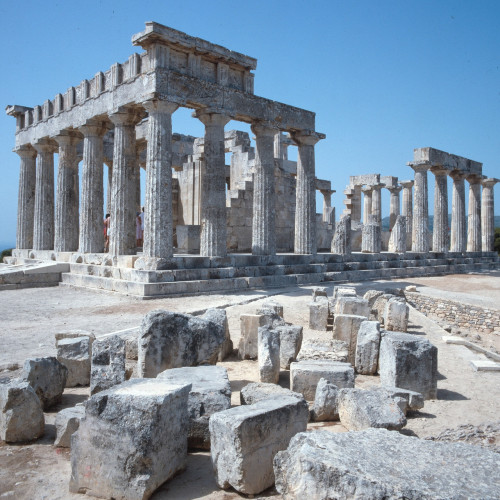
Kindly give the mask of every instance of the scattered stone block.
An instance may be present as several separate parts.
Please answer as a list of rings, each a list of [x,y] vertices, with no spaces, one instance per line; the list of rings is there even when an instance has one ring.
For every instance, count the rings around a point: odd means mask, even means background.
[[[215,327],[220,329],[219,335],[222,336],[223,335],[225,340],[221,347],[217,360],[219,362],[224,360],[228,356],[232,353],[233,349],[233,343],[230,336],[229,328],[226,311],[223,309],[209,308],[206,312],[201,318],[214,324]]]
[[[380,381],[382,386],[396,387],[421,393],[425,399],[437,399],[437,358],[438,350],[428,340],[415,335],[398,332],[387,332],[382,335],[380,348],[379,363]]]
[[[414,285],[409,285],[405,287],[405,291],[410,292],[417,292],[417,287]]]
[[[389,331],[405,332],[407,331],[409,314],[409,307],[403,299],[392,298],[387,301],[384,312],[384,321],[385,329]]]
[[[238,406],[213,415],[210,420],[211,446],[212,461],[218,486],[224,489],[232,487],[240,493],[251,495],[260,493],[274,483],[273,458],[278,451],[286,449],[290,440],[296,433],[305,431],[309,415],[308,404],[303,400],[286,396],[278,396],[272,399],[266,399],[251,405]]]
[[[260,381],[266,383],[273,383],[277,384],[279,380],[280,370],[280,336],[278,331],[272,329],[268,326],[258,328],[258,352],[259,374]]]
[[[351,254],[351,216],[347,214],[343,214],[340,218],[338,223],[335,229],[331,245],[331,252],[336,254],[347,255]]]
[[[91,345],[96,338],[94,334],[85,330],[76,329],[68,332],[59,332],[55,334],[56,348],[59,341],[65,339],[71,338],[88,337]]]
[[[426,441],[383,429],[368,429],[360,432],[332,433],[327,431],[303,432],[293,437],[286,451],[277,452],[274,462],[276,488],[283,498],[311,498],[318,499],[349,498],[353,497],[380,500],[391,498],[421,499],[428,498],[495,498],[500,490],[500,477],[498,473],[498,454],[470,444]]]
[[[68,373],[68,369],[63,365],[54,357],[47,357],[43,358],[33,358],[25,360],[21,377],[21,379],[29,383],[39,398],[43,408],[45,410],[61,401]]]
[[[297,356],[297,361],[320,360],[326,360],[343,362],[347,362],[348,358],[348,347],[346,342],[334,339],[330,340],[314,339],[304,340],[298,355]]]
[[[85,406],[80,405],[70,408],[64,409],[57,413],[55,422],[56,432],[56,438],[53,446],[71,448],[71,437],[78,429],[80,424],[80,420],[85,416]]]
[[[339,388],[322,377],[317,384],[313,408],[312,411],[312,420],[319,422],[320,421],[333,421],[339,419],[338,404]]]
[[[325,287],[313,287],[312,290],[312,296],[314,302],[318,297],[327,297],[327,288]]]
[[[343,314],[346,315],[352,315],[363,316],[368,319],[370,315],[370,308],[368,300],[363,298],[348,296],[342,296],[337,299],[335,305],[334,314],[337,315]]]
[[[303,395],[282,387],[276,384],[256,382],[258,383],[250,383],[241,389],[240,394],[240,401],[242,405],[250,405],[269,398],[273,399],[278,396],[289,396],[304,400]]]
[[[393,295],[385,293],[381,295],[377,296],[371,308],[372,312],[377,320],[381,325],[385,325],[384,321],[385,319],[385,308],[388,301],[394,297]]]
[[[295,361],[302,345],[303,333],[303,327],[296,325],[284,325],[275,327],[275,330],[279,332],[280,348],[280,369],[288,370],[291,362]]]
[[[380,331],[380,324],[376,321],[363,321],[360,326],[358,331],[355,358],[355,369],[357,373],[368,375],[374,375],[377,371],[381,336]]]
[[[126,342],[117,335],[113,335],[96,340],[93,344],[92,349],[91,371],[90,390],[92,395],[122,383],[126,380],[126,366],[125,359]]]
[[[317,297],[315,301],[309,303],[309,328],[314,329],[312,330],[326,331],[328,322],[329,312],[329,300],[325,297]]]
[[[414,391],[393,387],[383,386],[382,386],[371,389],[372,390],[379,390],[387,393],[390,397],[394,398],[398,398],[404,400],[404,405],[400,406],[404,414],[406,415],[407,411],[416,411],[422,409],[424,406],[424,399],[422,394]]]
[[[195,366],[207,364],[216,364],[222,347],[226,341],[225,330],[217,326],[211,321],[185,314],[160,310],[148,312],[143,320],[138,345],[138,371],[140,377],[155,377],[161,372],[167,369],[188,366]]]
[[[218,366],[200,366],[169,369],[159,374],[156,378],[173,384],[192,384],[188,399],[188,414],[189,418],[188,449],[210,449],[210,443],[209,420],[210,416],[217,412],[226,410],[231,407],[231,389],[226,368]]]
[[[348,349],[348,360],[351,364],[355,365],[355,358],[358,332],[362,322],[367,318],[363,316],[338,314],[334,316],[333,335],[334,338],[346,342]]]
[[[5,384],[0,384],[0,440],[13,443],[18,442],[30,441],[40,438],[44,433],[44,414],[40,400],[35,391],[28,382],[15,380]]]
[[[147,499],[162,484],[185,467],[187,458],[188,400],[191,384],[179,385],[156,379],[152,380],[134,379],[94,395],[87,401],[85,415],[71,441],[71,470],[70,491],[74,493],[85,493],[98,497],[122,499]]]
[[[238,355],[240,359],[257,359],[258,355],[258,329],[263,326],[269,326],[274,328],[285,324],[282,318],[278,315],[267,310],[265,314],[248,315],[246,314],[240,315],[240,330],[241,334],[238,351]]]
[[[343,296],[347,296],[356,297],[356,291],[354,287],[339,286],[335,286],[334,288],[333,295],[333,299],[336,301],[339,297]]]
[[[381,428],[385,428],[391,430],[401,430],[406,424],[406,419],[404,414],[400,408],[397,401],[388,394],[381,391],[376,391],[356,389],[341,389],[338,400],[338,410],[341,423],[349,430],[362,430],[370,427]]]
[[[283,305],[272,299],[269,299],[263,302],[256,312],[258,314],[269,314],[269,312],[276,314],[282,318],[284,317],[284,312]]]
[[[57,342],[57,360],[61,363],[68,369],[68,373],[66,381],[66,387],[87,386],[90,384],[90,378],[91,358],[90,360],[91,344],[89,336],[84,337],[64,338]]]
[[[302,394],[307,401],[314,401],[318,382],[322,377],[339,388],[350,388],[354,387],[354,368],[348,363],[331,361],[313,360],[311,361],[304,361],[291,363],[290,368],[291,390]]]

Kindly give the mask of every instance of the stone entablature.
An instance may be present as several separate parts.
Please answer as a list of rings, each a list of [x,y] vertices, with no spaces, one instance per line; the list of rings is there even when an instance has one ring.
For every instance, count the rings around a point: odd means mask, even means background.
[[[482,174],[482,163],[436,149],[429,147],[419,148],[414,149],[414,157],[413,161],[408,163],[409,166],[422,164],[429,165],[429,167],[439,167],[450,171],[457,170],[469,174]]]

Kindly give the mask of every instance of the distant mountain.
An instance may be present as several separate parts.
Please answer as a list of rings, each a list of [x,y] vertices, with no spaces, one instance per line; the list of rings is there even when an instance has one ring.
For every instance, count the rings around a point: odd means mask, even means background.
[[[389,230],[389,217],[387,216],[382,219],[382,230]],[[495,228],[500,228],[500,215],[498,215],[494,217],[494,224]],[[433,228],[433,222],[434,216],[430,214],[429,219],[429,227],[431,231]],[[448,225],[451,229],[451,214],[449,214],[448,217]]]

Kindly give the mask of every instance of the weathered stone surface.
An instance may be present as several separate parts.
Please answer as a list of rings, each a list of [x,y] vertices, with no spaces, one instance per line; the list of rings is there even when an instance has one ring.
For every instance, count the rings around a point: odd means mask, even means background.
[[[295,361],[301,348],[303,336],[303,327],[296,325],[285,325],[281,326],[278,326],[274,328],[279,333],[280,347],[280,368],[285,370],[289,369],[291,362]]]
[[[201,318],[179,313],[160,310],[148,312],[142,323],[138,346],[139,351],[138,362],[140,377],[154,377],[165,369],[216,363],[222,347],[226,340],[225,331],[214,323]]]
[[[44,410],[47,409],[61,401],[62,396],[66,382],[68,372],[67,368],[63,365],[54,357],[48,357],[44,358],[35,358],[27,359],[24,363],[21,378],[29,383],[39,398]]]
[[[209,417],[215,413],[231,408],[231,390],[226,368],[218,366],[198,366],[169,369],[162,372],[156,378],[174,384],[184,384],[191,383],[192,387],[189,393],[188,402],[189,429],[188,434],[188,449],[210,449]]]
[[[272,299],[269,299],[262,303],[260,307],[257,309],[256,314],[268,314],[270,310],[273,313],[278,315],[282,318],[284,317],[283,314],[284,314],[283,309],[283,305]]]
[[[71,469],[70,491],[106,498],[127,499],[146,499],[163,483],[185,467],[187,457],[188,399],[191,384],[180,385],[158,380],[147,380],[135,379],[94,395],[87,401],[85,415],[71,441]]]
[[[61,363],[68,369],[68,375],[66,381],[66,387],[87,386],[90,384],[90,368],[91,362],[90,357],[91,345],[89,336],[83,336],[85,337],[67,338],[62,339],[57,342],[57,360]]]
[[[362,430],[370,427],[381,428],[385,428],[391,430],[399,430],[406,425],[406,418],[398,405],[397,401],[388,394],[381,391],[376,391],[356,389],[342,389],[339,394],[338,401],[338,410],[341,423],[349,430]]]
[[[371,309],[377,321],[379,321],[382,326],[384,326],[385,312],[385,308],[388,301],[395,296],[391,295],[392,294],[383,293],[376,298]]]
[[[338,404],[339,391],[338,387],[322,377],[317,384],[313,408],[312,411],[312,419],[315,421],[333,421],[339,419]]]
[[[70,338],[89,337],[90,343],[92,343],[95,339],[95,335],[92,333],[85,330],[76,329],[71,331],[63,332],[59,332],[54,335],[56,342],[56,348],[59,340]]]
[[[367,222],[363,224],[362,233],[362,252],[367,253],[381,253],[381,232],[380,221],[376,220],[376,215],[369,215]]]
[[[93,344],[92,351],[91,372],[90,389],[92,395],[126,381],[125,359],[126,342],[117,335],[113,335],[96,340]]]
[[[201,318],[212,323],[221,330],[219,335],[223,334],[225,339],[218,356],[217,361],[222,361],[233,352],[233,343],[230,336],[229,328],[226,311],[223,309],[209,308],[206,312]]]
[[[280,396],[288,396],[295,397],[299,399],[304,399],[302,394],[290,390],[273,383],[260,383],[262,382],[255,383],[254,382],[248,384],[240,390],[240,401],[242,405],[250,405],[266,399],[273,399]]]
[[[269,326],[273,328],[285,324],[282,318],[278,315],[266,309],[266,314],[249,315],[245,314],[240,315],[240,329],[241,335],[238,350],[238,355],[240,359],[256,359],[258,356],[258,328],[264,326]]]
[[[315,301],[309,303],[309,328],[314,329],[312,330],[326,331],[327,327],[329,312],[329,300],[325,297],[317,297]]]
[[[424,399],[421,393],[420,393],[406,389],[397,388],[397,387],[380,386],[380,387],[371,388],[371,390],[378,390],[387,393],[390,397],[395,398],[403,399],[406,403],[402,406],[402,410],[405,415],[407,411],[416,411],[422,409],[424,406]]]
[[[81,405],[64,409],[57,413],[55,422],[56,432],[56,438],[54,442],[54,446],[59,447],[64,447],[68,448],[71,447],[71,437],[78,429],[80,424],[80,420],[85,416],[85,406]]]
[[[407,237],[407,217],[403,215],[398,215],[396,218],[395,223],[392,229],[391,235],[389,240],[388,249],[389,252],[402,253],[406,253]]]
[[[225,489],[232,487],[243,494],[257,494],[274,484],[273,459],[278,451],[286,449],[291,438],[297,433],[306,430],[309,413],[308,404],[303,400],[287,396],[278,396],[272,399],[266,399],[251,405],[239,406],[213,415],[210,420],[211,446],[212,461],[218,486]]]
[[[367,300],[368,300],[369,305],[370,309],[372,309],[376,300],[379,296],[383,295],[384,293],[383,291],[375,290],[369,290],[364,294],[363,298]]]
[[[380,379],[381,385],[406,389],[421,393],[425,399],[435,399],[437,395],[437,361],[438,349],[427,340],[415,335],[397,332],[388,332],[383,334],[380,347],[379,364]]]
[[[361,323],[367,319],[367,318],[363,316],[338,314],[334,316],[333,337],[338,340],[341,340],[347,343],[348,347],[348,360],[351,364],[355,365],[355,357],[358,331]]]
[[[346,214],[341,216],[339,221],[336,226],[334,235],[332,241],[331,248],[331,252],[337,254],[347,255],[351,254],[351,216]]]
[[[278,331],[270,328],[269,326],[259,327],[258,334],[258,351],[259,377],[261,382],[270,383],[278,383],[280,371],[280,335]]]
[[[335,315],[344,314],[362,316],[369,319],[370,311],[370,306],[368,300],[363,298],[348,296],[341,296],[336,300],[334,312]]]
[[[297,434],[291,441],[288,449],[277,454],[274,461],[276,488],[285,500],[300,498],[329,499],[366,498],[377,500],[392,498],[418,499],[445,498],[496,498],[500,489],[500,479],[498,473],[498,454],[476,446],[459,443],[441,443],[422,440],[383,429],[368,429],[360,432],[338,433],[320,431]]]
[[[8,442],[19,442],[35,440],[44,434],[44,415],[41,403],[36,393],[29,383],[16,380],[5,384],[0,384],[0,440]]]
[[[336,300],[340,297],[343,296],[349,296],[356,297],[356,291],[354,287],[339,286],[335,286],[334,288],[333,295],[333,299]]]
[[[354,387],[354,370],[350,364],[341,362],[318,360],[304,361],[291,363],[290,368],[291,390],[302,394],[307,401],[314,401],[317,385],[320,379],[323,378],[340,388],[350,388]]]
[[[347,362],[348,358],[348,347],[346,342],[334,339],[330,340],[312,339],[306,339],[303,343],[299,353],[297,356],[297,361],[320,360],[325,360],[343,362]]]
[[[357,373],[368,375],[372,375],[376,373],[378,365],[379,350],[380,344],[380,323],[376,321],[363,321],[360,325],[358,332],[355,359],[355,369]]]
[[[312,295],[313,301],[315,301],[317,297],[323,297],[321,296],[327,297],[327,288],[325,287],[313,287],[312,290]]]
[[[409,314],[409,308],[404,299],[396,298],[391,298],[386,303],[384,314],[384,325],[386,330],[390,331],[405,332],[407,331]]]

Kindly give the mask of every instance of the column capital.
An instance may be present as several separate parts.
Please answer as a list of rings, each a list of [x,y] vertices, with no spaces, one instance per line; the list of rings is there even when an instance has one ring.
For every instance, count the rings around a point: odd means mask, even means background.
[[[289,132],[292,139],[298,146],[309,145],[314,146],[319,140],[327,138],[326,135],[321,133],[309,130],[301,130],[297,131]]]
[[[109,127],[108,123],[103,120],[94,119],[86,121],[85,125],[81,126],[78,130],[86,137],[102,137],[108,131]]]
[[[206,126],[219,126],[224,127],[231,119],[231,117],[218,111],[214,110],[210,108],[205,108],[197,110],[193,113],[193,117],[197,118]]]
[[[179,105],[175,103],[169,101],[157,99],[149,99],[141,103],[143,107],[148,113],[155,112],[160,112],[164,113],[173,114],[179,107]]]
[[[480,175],[475,174],[471,174],[466,176],[466,179],[471,185],[476,184],[480,184],[482,180],[482,176]]]
[[[455,181],[460,181],[465,179],[466,177],[466,173],[463,172],[458,170],[454,170],[448,173],[448,175]]]
[[[500,179],[494,178],[485,178],[481,180],[481,183],[483,187],[493,187],[496,183],[500,182]]]
[[[391,194],[396,193],[396,194],[400,192],[402,190],[402,186],[390,186],[386,188],[388,189],[388,190]]]
[[[427,171],[431,168],[431,164],[427,163],[408,162],[407,165],[411,167],[416,173],[418,171],[423,172]]]
[[[384,186],[385,188],[385,185],[381,183],[379,184],[370,185],[374,192],[375,191],[380,191]]]
[[[56,143],[52,140],[47,138],[43,138],[43,139],[38,140],[33,146],[39,154],[40,153],[53,153],[57,151],[57,147]]]
[[[138,124],[142,118],[142,110],[134,109],[135,108],[124,107],[108,115],[111,122],[116,126],[134,126]]]
[[[399,181],[399,184],[404,188],[409,188],[411,189],[414,185],[414,180],[402,180],[404,181]]]
[[[255,136],[265,136],[274,137],[280,130],[273,126],[267,122],[256,122],[251,125],[251,129]]]
[[[37,152],[35,148],[30,144],[24,144],[26,145],[18,146],[12,150],[22,158],[35,158],[37,154]]]
[[[73,130],[63,130],[57,135],[52,137],[53,140],[57,142],[60,147],[74,145],[81,141],[84,138],[80,132]]]
[[[430,171],[436,176],[444,176],[448,175],[449,171],[448,169],[437,166],[433,167],[431,167]]]
[[[364,193],[372,193],[373,191],[373,186],[369,185],[364,185],[366,186],[362,186],[361,191]]]

